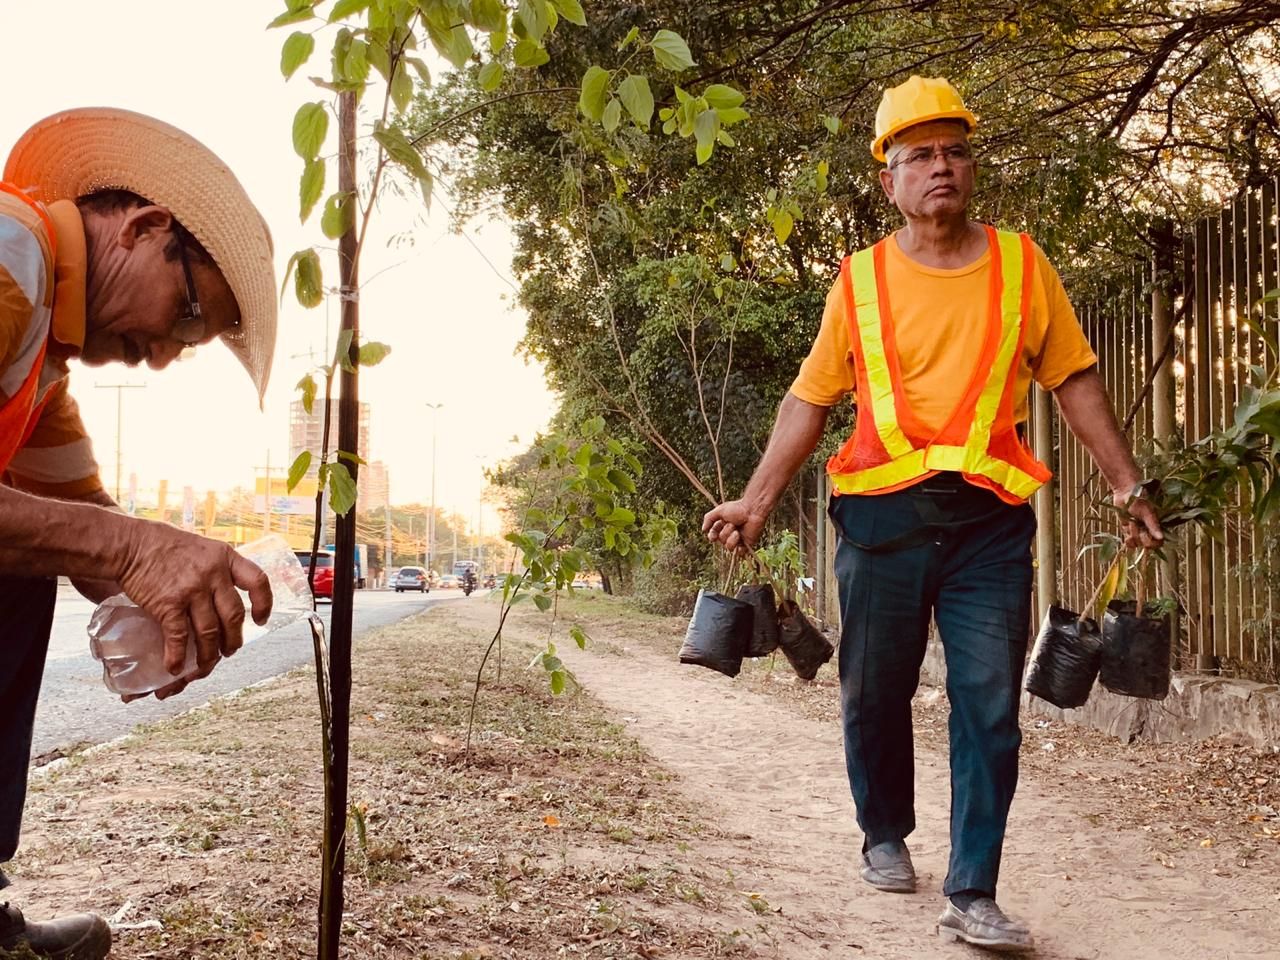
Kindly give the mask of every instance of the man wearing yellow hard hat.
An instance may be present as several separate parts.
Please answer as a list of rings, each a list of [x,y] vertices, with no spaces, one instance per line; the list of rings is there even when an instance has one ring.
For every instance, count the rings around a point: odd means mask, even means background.
[[[864,840],[861,877],[879,891],[914,893],[917,879],[905,839],[915,830],[912,707],[931,619],[936,623],[947,661],[951,746],[951,852],[938,931],[942,937],[1000,950],[1030,950],[1032,934],[995,904],[1002,845],[1018,772],[1020,684],[1030,626],[1031,548],[1037,521],[1027,499],[1051,476],[1023,441],[1031,381],[1053,392],[1067,424],[1089,450],[1116,496],[1129,510],[1128,540],[1151,548],[1163,539],[1152,506],[1132,495],[1141,478],[1060,279],[1032,239],[969,219],[976,164],[970,138],[978,122],[948,81],[914,76],[883,93],[871,146],[883,189],[906,221],[895,234],[845,258],[828,297],[818,337],[781,407],[767,449],[741,498],[715,507],[703,520],[708,537],[731,549],[754,545],[787,485],[821,440],[830,408],[851,393],[857,408],[855,429],[826,467],[835,493],[828,509],[841,535],[835,563],[843,618],[839,658],[847,771]]]
[[[121,110],[92,108],[66,111],[36,123],[13,147],[0,178],[0,547],[0,861],[13,857],[19,837],[35,713],[51,628],[58,575],[67,576],[91,600],[124,592],[158,621],[165,635],[165,659],[175,679],[156,696],[172,695],[241,646],[244,607],[236,588],[248,591],[256,620],[265,623],[273,600],[265,573],[224,544],[118,512],[102,488],[91,446],[68,388],[70,358],[92,365],[119,362],[163,368],[188,349],[219,338],[241,359],[261,400],[269,374],[277,326],[270,232],[238,181],[211,151],[183,132],[158,120]],[[0,955],[99,960],[110,952],[111,934],[104,920],[89,913],[35,923],[9,902],[0,904]],[[196,638],[198,669],[180,677],[189,635]],[[0,889],[9,883],[0,869]]]

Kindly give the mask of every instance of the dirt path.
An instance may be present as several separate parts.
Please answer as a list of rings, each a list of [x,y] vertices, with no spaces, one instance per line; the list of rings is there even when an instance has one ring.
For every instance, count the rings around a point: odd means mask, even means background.
[[[865,956],[888,960],[985,955],[969,948],[940,943],[933,933],[947,857],[948,776],[946,754],[919,743],[917,763],[918,829],[910,841],[920,880],[920,892],[907,897],[876,893],[857,879],[859,840],[845,777],[838,724],[808,719],[786,704],[705,669],[685,667],[637,642],[625,643],[610,650],[563,653],[583,685],[626,720],[628,730],[655,758],[682,777],[682,787],[704,814],[737,838],[742,875],[779,915],[779,955],[796,958]],[[1038,958],[1202,959],[1212,957],[1280,959],[1280,871],[1275,844],[1247,870],[1235,870],[1236,851],[1205,847],[1197,864],[1180,865],[1155,853],[1150,833],[1086,817],[1087,801],[1071,786],[1040,782],[1024,775],[1013,809],[1003,868],[1001,903],[1031,924],[1038,939]]]

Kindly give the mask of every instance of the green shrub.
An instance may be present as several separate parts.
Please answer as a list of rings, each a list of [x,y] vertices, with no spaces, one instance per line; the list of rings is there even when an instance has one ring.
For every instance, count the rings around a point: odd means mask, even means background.
[[[645,612],[671,616],[690,616],[699,587],[716,583],[716,574],[710,558],[709,544],[699,537],[690,541],[670,540],[663,542],[655,553],[653,564],[647,568],[637,568],[634,573],[633,591],[636,605]]]

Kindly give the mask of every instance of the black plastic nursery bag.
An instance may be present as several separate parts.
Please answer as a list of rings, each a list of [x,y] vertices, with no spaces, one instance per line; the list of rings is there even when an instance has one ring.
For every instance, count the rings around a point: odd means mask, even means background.
[[[1060,607],[1050,605],[1035,642],[1025,680],[1025,689],[1032,694],[1063,709],[1079,707],[1086,702],[1099,672],[1103,644],[1096,621]]]
[[[732,677],[738,674],[751,637],[753,618],[752,605],[717,592],[703,589],[699,591],[692,616],[679,655],[680,662],[705,666]]]
[[[736,599],[749,603],[753,610],[753,625],[745,656],[755,658],[767,656],[779,647],[779,622],[774,590],[769,584],[743,585],[737,592]]]
[[[1161,700],[1168,696],[1171,670],[1171,642],[1169,621],[1165,618],[1138,617],[1134,601],[1111,601],[1103,617],[1100,681],[1111,692],[1127,696]]]
[[[787,604],[779,610],[779,645],[798,676],[806,680],[813,680],[820,667],[832,658],[834,647],[800,609],[797,605]]]

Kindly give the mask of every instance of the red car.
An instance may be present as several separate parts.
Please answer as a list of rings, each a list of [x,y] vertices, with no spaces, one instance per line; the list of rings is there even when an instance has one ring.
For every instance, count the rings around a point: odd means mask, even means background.
[[[332,602],[334,582],[334,554],[324,550],[316,552],[315,571],[313,586],[314,596],[318,599],[328,599]],[[309,571],[311,563],[311,552],[303,550],[305,551],[294,551],[305,573]]]

